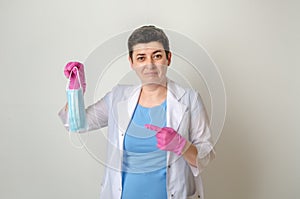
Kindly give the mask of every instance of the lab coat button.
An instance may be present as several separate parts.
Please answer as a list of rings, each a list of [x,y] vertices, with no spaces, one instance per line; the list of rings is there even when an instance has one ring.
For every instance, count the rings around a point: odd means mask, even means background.
[[[171,194],[171,197],[174,197],[174,194]]]
[[[200,195],[198,195],[198,198],[200,198]]]

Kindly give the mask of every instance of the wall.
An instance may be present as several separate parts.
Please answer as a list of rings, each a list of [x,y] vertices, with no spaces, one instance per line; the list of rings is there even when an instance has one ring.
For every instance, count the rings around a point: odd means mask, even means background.
[[[226,120],[222,134],[216,145],[217,157],[204,172],[205,194],[207,199],[236,199],[297,198],[300,194],[298,186],[300,182],[300,159],[297,153],[300,149],[299,120],[300,107],[299,78],[300,71],[298,54],[300,50],[299,2],[290,0],[284,1],[232,0],[190,1],[95,1],[64,0],[42,1],[35,0],[23,1],[0,1],[0,48],[1,84],[4,91],[0,99],[1,117],[0,154],[0,198],[10,199],[19,198],[98,198],[103,166],[90,155],[86,150],[74,148],[69,141],[69,136],[58,119],[57,113],[66,100],[65,89],[66,80],[63,75],[63,66],[70,60],[84,61],[93,50],[113,36],[145,24],[149,23],[184,34],[205,48],[218,67],[223,78],[227,96],[227,107]],[[102,155],[104,149],[102,141],[96,141],[89,144]],[[95,132],[90,134],[89,140],[97,139],[99,135]],[[71,139],[79,146],[78,137],[71,135]],[[93,91],[89,90],[86,96],[93,96]],[[93,75],[87,70],[87,79]]]

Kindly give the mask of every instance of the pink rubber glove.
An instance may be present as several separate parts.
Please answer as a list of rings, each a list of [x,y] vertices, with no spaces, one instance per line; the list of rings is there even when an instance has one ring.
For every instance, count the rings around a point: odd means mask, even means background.
[[[79,79],[80,79],[81,84],[83,92],[84,93],[86,89],[85,75],[84,72],[84,66],[82,63],[78,62],[68,62],[64,69],[64,73],[67,78],[69,78],[70,77],[69,89],[79,89],[80,87]],[[77,67],[79,74],[79,78],[78,80],[77,74],[78,76],[76,68]],[[71,70],[72,71],[72,75],[71,72]],[[71,73],[71,77],[70,76]]]
[[[160,128],[160,127],[149,124],[146,124],[145,126],[146,128],[157,132],[156,136],[157,140],[157,147],[162,150],[172,151],[178,155],[181,155],[187,141],[186,140],[186,139],[176,132],[173,128],[167,127]]]

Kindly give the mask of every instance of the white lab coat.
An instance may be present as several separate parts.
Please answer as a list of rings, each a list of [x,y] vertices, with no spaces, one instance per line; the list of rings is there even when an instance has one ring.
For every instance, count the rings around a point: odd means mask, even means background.
[[[167,87],[167,103],[166,118],[167,126],[171,127],[196,146],[198,152],[197,167],[191,166],[181,157],[172,152],[167,152],[167,193],[169,199],[190,199],[203,198],[203,191],[200,173],[209,162],[214,158],[215,154],[211,141],[211,135],[208,126],[208,122],[207,115],[199,94],[191,89],[185,89],[176,84],[172,80],[168,80]],[[129,124],[140,94],[141,86],[130,86],[118,85],[96,103],[88,107],[86,111],[88,124],[88,131],[108,126],[108,133],[107,156],[106,167],[101,187],[101,199],[120,199],[122,191],[122,171],[121,171],[123,152],[122,154],[124,135]],[[68,128],[67,113],[63,108],[59,114],[67,129]]]

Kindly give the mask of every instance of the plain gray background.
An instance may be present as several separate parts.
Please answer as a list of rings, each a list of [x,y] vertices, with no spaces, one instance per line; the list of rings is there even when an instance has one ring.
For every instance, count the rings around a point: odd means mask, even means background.
[[[225,125],[221,136],[216,146],[217,157],[203,173],[206,199],[235,199],[298,198],[300,194],[299,188],[300,180],[299,136],[300,100],[300,67],[299,54],[300,50],[299,1],[244,0],[176,1],[115,1],[82,1],[76,0],[52,1],[30,0],[26,1],[2,0],[0,4],[0,45],[1,85],[4,90],[0,97],[1,118],[0,157],[0,198],[6,199],[25,198],[99,198],[100,183],[104,167],[96,161],[83,149],[76,149],[70,144],[68,134],[60,123],[57,113],[66,100],[65,89],[66,80],[63,75],[63,67],[70,60],[84,61],[95,48],[114,35],[130,30],[144,24],[154,24],[160,27],[175,30],[188,36],[205,48],[218,66],[224,81],[227,95],[227,113]]]

